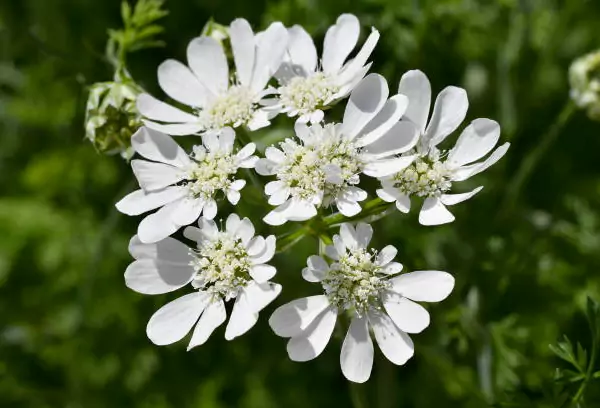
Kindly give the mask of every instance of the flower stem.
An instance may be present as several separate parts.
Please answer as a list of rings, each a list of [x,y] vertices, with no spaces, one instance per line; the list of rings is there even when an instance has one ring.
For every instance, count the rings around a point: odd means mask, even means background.
[[[569,100],[563,108],[555,121],[544,135],[531,153],[522,162],[514,177],[511,184],[508,188],[504,208],[508,210],[512,209],[522,189],[546,152],[553,145],[576,110],[576,106]]]

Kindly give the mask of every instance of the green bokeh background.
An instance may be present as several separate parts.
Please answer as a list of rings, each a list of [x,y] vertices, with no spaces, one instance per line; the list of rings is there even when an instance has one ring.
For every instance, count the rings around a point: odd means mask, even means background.
[[[103,55],[107,29],[120,27],[118,0],[0,0],[0,407],[233,407],[256,408],[279,407],[483,407],[528,396],[527,407],[555,406],[543,394],[560,362],[547,347],[565,333],[589,347],[589,334],[581,311],[587,294],[600,300],[600,124],[591,121],[581,112],[575,112],[543,151],[548,132],[568,102],[567,68],[574,58],[600,47],[600,3],[596,0],[227,0],[167,0],[168,16],[164,19],[166,47],[132,54],[129,69],[141,85],[160,97],[155,68],[169,56],[184,60],[186,43],[200,32],[210,16],[224,24],[241,15],[259,29],[278,19],[287,25],[302,24],[320,43],[328,26],[344,11],[356,14],[363,25],[363,38],[371,25],[382,32],[372,70],[385,75],[394,91],[403,72],[417,67],[429,74],[435,93],[447,85],[465,86],[470,96],[469,120],[487,116],[502,123],[502,139],[513,144],[506,157],[487,172],[460,186],[461,192],[482,183],[486,188],[474,199],[453,208],[458,221],[441,227],[421,227],[415,216],[396,213],[374,224],[376,248],[391,243],[399,248],[398,259],[409,269],[446,269],[456,277],[456,290],[445,302],[429,306],[433,322],[427,331],[414,337],[417,355],[402,367],[395,367],[377,352],[372,378],[366,385],[350,386],[339,370],[340,337],[333,339],[321,357],[309,363],[293,363],[287,358],[284,340],[273,335],[265,321],[275,306],[300,296],[319,293],[319,287],[303,282],[299,274],[307,256],[316,251],[316,242],[307,239],[274,261],[285,290],[249,333],[229,343],[219,328],[205,345],[187,353],[184,341],[169,347],[155,347],[146,339],[145,324],[154,311],[178,294],[150,297],[126,289],[122,275],[130,259],[126,246],[139,220],[117,213],[113,204],[134,186],[131,170],[121,158],[98,155],[84,138],[83,121],[87,85],[112,78],[112,72]],[[509,194],[523,161],[540,151],[540,161],[518,194]],[[251,134],[258,141],[290,135],[291,122],[281,117],[273,127]],[[237,211],[258,221],[267,210],[242,202]],[[600,407],[599,383],[587,393],[587,407]]]

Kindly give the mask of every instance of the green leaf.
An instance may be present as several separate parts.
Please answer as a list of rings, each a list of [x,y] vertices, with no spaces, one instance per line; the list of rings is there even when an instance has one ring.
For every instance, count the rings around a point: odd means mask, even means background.
[[[121,16],[126,27],[127,25],[128,27],[131,16],[131,8],[127,0],[123,0],[121,4]]]

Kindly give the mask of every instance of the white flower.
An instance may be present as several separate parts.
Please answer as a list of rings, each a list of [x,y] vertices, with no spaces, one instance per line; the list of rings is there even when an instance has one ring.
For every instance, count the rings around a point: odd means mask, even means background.
[[[157,242],[172,234],[182,226],[191,224],[203,213],[206,218],[213,219],[217,212],[216,193],[223,192],[230,203],[236,205],[240,198],[240,191],[245,185],[245,180],[235,178],[238,168],[253,168],[258,157],[252,155],[256,146],[251,142],[235,154],[233,150],[235,134],[231,128],[224,128],[219,134],[211,133],[203,135],[203,146],[194,146],[194,153],[190,156],[169,136],[149,128],[141,128],[132,138],[132,145],[137,153],[149,160],[132,160],[131,165],[141,188],[131,193],[119,201],[116,206],[119,211],[128,215],[138,215],[159,208],[159,210],[145,217],[138,226],[138,235],[141,241],[147,243]]]
[[[188,46],[187,51],[188,67],[175,60],[167,60],[158,67],[159,84],[166,94],[175,100],[193,108],[193,113],[188,113],[162,102],[147,94],[139,95],[137,106],[140,113],[148,119],[144,121],[148,127],[174,135],[186,135],[220,129],[227,126],[234,127],[244,125],[253,130],[266,126],[274,113],[265,111],[260,105],[263,97],[272,92],[264,88],[280,65],[287,45],[287,31],[281,23],[272,23],[266,31],[255,35],[247,21],[243,19],[236,19],[230,25],[229,32],[236,69],[235,75],[230,75],[226,55],[220,42],[212,37],[204,36],[193,39]],[[230,84],[230,77],[235,79]]]
[[[369,378],[372,366],[374,350],[369,331],[370,326],[381,351],[393,364],[402,365],[412,357],[414,352],[413,342],[406,333],[419,333],[429,325],[430,320],[428,312],[414,301],[438,302],[446,298],[454,288],[454,278],[446,272],[434,271],[419,271],[393,276],[402,270],[402,264],[393,261],[397,251],[391,244],[379,252],[367,250],[373,232],[369,224],[359,223],[355,230],[350,224],[342,224],[339,235],[333,237],[334,245],[326,248],[326,255],[335,261],[330,266],[321,256],[311,256],[308,260],[308,267],[303,270],[303,278],[310,282],[320,282],[325,294],[298,299],[278,308],[269,319],[269,324],[276,334],[290,339],[287,344],[288,356],[295,361],[306,361],[316,358],[325,348],[332,334],[338,314],[345,313],[351,317],[351,323],[342,347],[340,361],[343,374],[352,382],[365,382]]]
[[[310,126],[300,123],[296,124],[296,133],[299,140],[287,139],[280,144],[280,148],[268,147],[265,152],[266,159],[260,159],[256,165],[256,171],[262,175],[276,175],[278,179],[265,185],[265,193],[270,196],[269,203],[278,206],[265,217],[265,222],[272,225],[280,225],[288,221],[304,221],[316,215],[318,208],[334,204],[343,215],[352,216],[361,212],[360,201],[366,199],[367,193],[358,187],[360,173],[373,177],[381,177],[394,174],[410,164],[414,156],[396,157],[414,147],[418,139],[418,132],[412,123],[399,121],[409,103],[404,95],[396,95],[387,100],[389,92],[385,79],[377,74],[370,74],[359,83],[350,96],[341,124],[315,125]]]
[[[379,32],[374,28],[363,46],[354,58],[346,62],[350,53],[355,49],[359,38],[360,26],[358,19],[353,14],[342,14],[334,25],[329,28],[325,37],[321,64],[318,63],[317,50],[311,37],[301,26],[296,25],[288,29],[289,39],[287,53],[281,66],[275,75],[281,86],[276,90],[279,97],[271,107],[274,111],[287,113],[289,117],[299,116],[298,121],[305,123],[309,121],[313,123],[320,122],[323,118],[323,110],[348,95],[369,70],[371,63],[366,63],[379,39]]]
[[[421,135],[416,150],[418,157],[412,164],[396,174],[382,178],[382,189],[376,191],[379,197],[388,202],[395,202],[397,207],[401,212],[408,213],[410,209],[410,196],[424,197],[424,202],[419,215],[419,222],[423,225],[436,225],[452,222],[455,218],[445,207],[465,201],[480,191],[482,186],[467,193],[457,194],[447,194],[454,182],[463,181],[485,170],[504,156],[510,145],[506,143],[496,149],[484,161],[476,162],[492,151],[500,138],[500,127],[497,122],[489,119],[476,119],[465,128],[450,152],[440,151],[437,146],[461,124],[465,117],[468,107],[467,95],[464,89],[450,86],[441,91],[437,97],[431,118],[427,124],[430,107],[431,91],[429,80],[422,71],[414,70],[404,74],[400,82],[399,93],[408,96],[409,104],[403,119],[412,121],[418,128]]]
[[[197,241],[197,249],[191,249],[186,245],[170,237],[153,244],[143,244],[136,235],[130,242],[129,250],[135,261],[129,265],[125,273],[126,285],[137,292],[145,294],[162,294],[174,291],[191,283],[195,290],[163,306],[150,319],[147,326],[147,335],[152,342],[158,345],[167,345],[181,340],[195,326],[189,345],[188,350],[207,341],[212,332],[226,320],[225,302],[231,299],[235,301],[225,332],[225,339],[230,340],[247,332],[257,321],[259,312],[275,299],[281,291],[281,285],[268,282],[276,273],[276,268],[266,264],[275,254],[275,237],[254,236],[254,227],[247,217],[241,220],[235,213],[227,218],[225,231],[220,231],[212,220],[201,218],[199,222],[200,228],[188,227],[184,232],[185,237]]]

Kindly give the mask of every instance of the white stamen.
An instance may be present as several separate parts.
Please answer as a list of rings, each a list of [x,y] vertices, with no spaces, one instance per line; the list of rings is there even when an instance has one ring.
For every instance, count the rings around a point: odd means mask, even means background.
[[[205,130],[220,129],[227,126],[236,127],[247,124],[252,118],[257,106],[255,102],[255,93],[250,89],[241,85],[237,85],[229,88],[225,94],[219,96],[207,107],[199,112],[200,122],[204,127]]]
[[[425,157],[419,157],[409,166],[392,177],[389,183],[406,195],[416,195],[420,197],[435,197],[439,196],[450,189],[452,184],[450,178],[451,172],[447,165],[441,161],[439,153],[435,152]]]
[[[321,283],[330,302],[338,308],[344,310],[353,310],[360,316],[372,307],[380,308],[380,297],[379,292],[390,285],[385,276],[380,274],[381,267],[374,264],[373,260],[376,254],[370,254],[364,249],[356,249],[348,252],[340,258],[338,262],[332,264],[330,270]]]
[[[328,103],[338,91],[338,87],[333,84],[330,78],[323,73],[317,73],[309,77],[297,76],[291,79],[286,85],[279,88],[280,101],[284,106],[285,111],[296,113],[303,115],[325,107]]]
[[[196,273],[191,284],[196,288],[208,292],[215,296],[224,297],[226,301],[236,297],[239,291],[250,279],[249,271],[251,264],[247,251],[240,238],[235,237],[226,232],[218,232],[217,238],[200,242],[197,251],[191,251],[196,258],[191,263]]]

